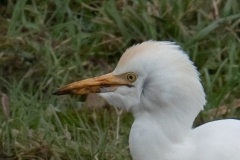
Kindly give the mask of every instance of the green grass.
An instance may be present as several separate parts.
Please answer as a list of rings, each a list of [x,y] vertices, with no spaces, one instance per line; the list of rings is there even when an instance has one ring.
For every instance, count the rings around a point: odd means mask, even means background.
[[[57,88],[70,82],[98,75],[112,71],[122,53],[132,45],[149,39],[174,41],[182,46],[198,68],[207,96],[208,102],[204,110],[197,119],[195,125],[201,124],[214,119],[239,118],[239,105],[232,102],[240,98],[240,10],[240,3],[236,0],[220,0],[214,9],[213,1],[171,0],[141,0],[133,1],[97,0],[89,1],[85,0],[63,1],[59,0],[45,1],[26,0],[10,1],[2,0],[0,4],[0,92],[6,95],[1,99],[0,121],[0,157],[7,159],[105,159],[131,159],[128,147],[128,137],[133,118],[130,113],[124,112],[118,115],[113,107],[106,105],[101,109],[90,110],[84,103],[86,96],[73,97],[67,96],[58,97],[50,95]],[[230,111],[226,113],[218,114],[212,109],[224,106]],[[9,100],[9,106],[5,101],[7,96]],[[10,109],[10,115],[7,111],[3,109]]]

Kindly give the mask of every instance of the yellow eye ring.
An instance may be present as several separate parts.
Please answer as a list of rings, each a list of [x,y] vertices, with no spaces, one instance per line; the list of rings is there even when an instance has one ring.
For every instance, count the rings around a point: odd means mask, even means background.
[[[127,80],[133,83],[134,82],[137,80],[137,75],[134,73],[127,73],[126,76]]]

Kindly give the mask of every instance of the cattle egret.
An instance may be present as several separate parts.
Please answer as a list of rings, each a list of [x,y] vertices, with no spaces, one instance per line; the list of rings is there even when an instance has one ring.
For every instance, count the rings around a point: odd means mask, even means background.
[[[105,75],[76,82],[67,85],[52,93],[56,95],[69,94],[80,94],[97,93],[106,100],[111,105],[121,108],[123,108],[132,113],[135,119],[130,132],[129,142],[131,154],[134,160],[240,160],[240,121],[231,119],[225,120],[221,120],[207,123],[192,130],[193,121],[206,103],[204,91],[199,79],[199,75],[195,67],[186,54],[182,51],[180,47],[170,42],[147,41],[127,49],[121,58],[113,72]]]

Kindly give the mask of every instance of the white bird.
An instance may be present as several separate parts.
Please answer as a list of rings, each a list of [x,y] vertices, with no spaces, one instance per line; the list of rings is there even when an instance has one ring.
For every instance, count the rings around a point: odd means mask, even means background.
[[[225,120],[221,120],[208,123],[194,129],[192,129],[193,122],[198,114],[206,103],[204,91],[199,79],[199,74],[193,64],[179,46],[169,42],[147,41],[129,48],[122,56],[117,66],[113,72],[102,76],[75,82],[59,89],[55,94],[57,95],[66,94],[78,94],[97,93],[114,106],[126,109],[132,113],[135,119],[131,129],[129,138],[130,152],[134,160],[240,160],[240,121],[231,119]]]

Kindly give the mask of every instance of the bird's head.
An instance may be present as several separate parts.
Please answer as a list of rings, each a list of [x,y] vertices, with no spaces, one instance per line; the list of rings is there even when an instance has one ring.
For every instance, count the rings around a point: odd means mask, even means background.
[[[180,49],[180,47],[170,42],[147,41],[129,48],[122,56],[117,66],[113,72],[105,75],[80,81],[72,83],[61,88],[54,93],[55,95],[70,94],[80,94],[97,93],[111,104],[111,105],[126,109],[134,113],[147,111],[152,112],[159,108],[177,106],[181,106],[183,111],[189,109],[187,105],[194,105],[196,112],[200,111],[205,103],[205,95],[201,84],[199,80],[198,73],[186,54]]]

